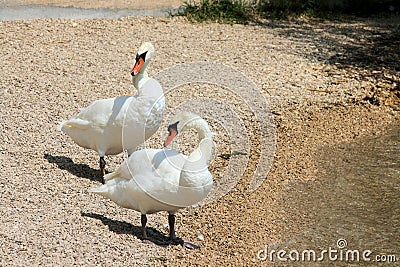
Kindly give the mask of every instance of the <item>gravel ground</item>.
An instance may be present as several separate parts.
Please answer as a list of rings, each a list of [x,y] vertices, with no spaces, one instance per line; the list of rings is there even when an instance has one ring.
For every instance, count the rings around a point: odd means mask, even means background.
[[[389,41],[381,44],[386,48],[383,55],[366,49],[391,36],[395,20],[365,20],[326,22],[267,22],[263,25],[247,25],[192,24],[181,18],[165,18],[129,17],[115,20],[94,19],[76,20],[44,19],[1,23],[1,95],[0,156],[1,161],[0,196],[0,250],[2,266],[53,265],[138,265],[142,266],[169,265],[173,266],[258,265],[257,251],[273,241],[279,243],[283,235],[289,236],[307,228],[313,219],[305,210],[300,216],[288,214],[282,207],[285,185],[292,180],[304,182],[320,179],[313,155],[324,147],[379,135],[399,123],[398,74],[398,43]],[[140,241],[140,217],[138,213],[118,207],[114,203],[89,193],[88,189],[99,185],[98,159],[96,153],[78,147],[65,135],[55,130],[58,122],[71,116],[94,100],[135,93],[130,81],[130,72],[137,47],[145,40],[151,40],[156,48],[156,56],[150,67],[150,76],[181,63],[199,61],[222,63],[240,71],[252,80],[268,102],[275,119],[277,141],[274,162],[263,184],[252,194],[247,190],[260,156],[260,135],[250,106],[234,93],[219,86],[199,83],[182,86],[169,92],[166,121],[179,105],[197,97],[204,97],[228,104],[243,122],[247,132],[248,156],[236,156],[248,159],[248,165],[240,180],[229,193],[218,200],[203,206],[182,210],[177,217],[177,235],[201,245],[201,250],[190,251],[178,246],[161,247]],[[217,117],[208,119],[218,133],[216,155],[232,153],[229,130],[220,125]],[[149,215],[150,234],[156,241],[168,233],[166,213]],[[230,162],[216,156],[210,167],[217,182]],[[195,143],[190,133],[180,138],[179,149],[190,152]],[[161,147],[161,137],[166,134],[164,125],[155,137],[147,142],[146,146]],[[107,158],[109,170],[114,170],[123,159],[122,155]],[[204,108],[214,108],[211,101],[203,101]]]

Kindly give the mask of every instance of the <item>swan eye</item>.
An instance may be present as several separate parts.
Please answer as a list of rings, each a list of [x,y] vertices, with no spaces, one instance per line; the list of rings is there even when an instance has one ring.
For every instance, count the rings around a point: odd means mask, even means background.
[[[139,56],[143,59],[143,61],[147,62],[146,61],[146,59],[147,51],[143,53]]]
[[[145,59],[146,57],[147,51],[146,51],[141,54],[137,54],[135,59],[136,63],[141,57],[145,63]]]
[[[179,122],[179,121],[176,122],[168,126],[168,132],[175,131],[177,133],[178,133],[177,126]]]

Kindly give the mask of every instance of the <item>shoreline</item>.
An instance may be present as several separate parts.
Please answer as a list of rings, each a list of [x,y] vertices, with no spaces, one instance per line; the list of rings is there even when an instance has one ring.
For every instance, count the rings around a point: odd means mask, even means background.
[[[112,1],[104,1],[106,0],[92,2],[94,1],[78,0],[15,0],[3,0],[1,4],[3,6],[25,6],[23,5],[41,6],[71,7],[81,8],[85,9],[100,8],[108,9],[107,8],[134,9],[157,9],[173,7],[173,8],[177,8],[182,5],[185,1],[177,0],[168,0],[160,1],[154,0],[144,1],[146,2],[140,1],[118,0]]]
[[[50,19],[48,18],[57,19],[116,19],[133,16],[147,16],[155,18],[166,17],[170,14],[175,14],[178,12],[178,8],[168,7],[156,8],[152,9],[146,8],[133,9],[129,8],[90,8],[70,7],[39,5],[23,5],[19,6],[12,6],[2,7],[0,11],[0,21],[7,21],[41,19]]]

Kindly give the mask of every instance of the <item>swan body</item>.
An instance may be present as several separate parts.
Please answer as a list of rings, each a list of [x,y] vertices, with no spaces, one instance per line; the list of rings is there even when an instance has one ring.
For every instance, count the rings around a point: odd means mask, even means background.
[[[148,77],[147,71],[147,67],[151,58],[154,53],[154,48],[151,43],[143,43],[139,49],[136,59],[135,65],[131,72],[134,85],[138,90],[138,94],[134,96],[123,96],[99,100],[95,101],[86,108],[82,109],[79,113],[68,120],[64,121],[59,124],[59,129],[71,137],[73,141],[82,147],[97,151],[100,157],[100,168],[104,177],[104,171],[105,163],[103,159],[105,155],[113,155],[118,154],[125,150],[130,154],[141,144],[155,133],[159,127],[161,123],[165,107],[165,100],[162,87],[155,79]]]
[[[204,199],[211,190],[213,183],[213,178],[208,169],[208,163],[211,158],[214,145],[212,138],[215,134],[211,132],[207,122],[196,115],[186,112],[182,112],[177,115],[175,124],[169,125],[169,131],[168,144],[177,133],[192,128],[198,130],[199,140],[199,145],[188,157],[174,150],[158,149],[145,149],[134,152],[129,158],[124,161],[116,171],[105,176],[105,184],[99,187],[92,189],[91,192],[98,194],[110,199],[122,207],[135,210],[141,212],[142,218],[143,235],[146,239],[145,225],[143,225],[143,218],[148,214],[161,211],[169,211],[169,218],[173,218],[175,212],[181,208],[193,205]],[[172,239],[176,236],[171,231],[172,226],[170,221],[170,235]]]
[[[161,90],[159,97],[146,95],[147,91],[152,93],[153,86],[147,89],[147,82],[141,89],[141,94],[134,96],[123,96],[99,100],[95,101],[85,109],[69,120],[62,122],[60,126],[61,130],[72,138],[79,146],[97,151],[100,156],[109,155],[115,155],[121,153],[124,147],[128,150],[134,149],[141,144],[156,132],[161,122],[165,105]]]

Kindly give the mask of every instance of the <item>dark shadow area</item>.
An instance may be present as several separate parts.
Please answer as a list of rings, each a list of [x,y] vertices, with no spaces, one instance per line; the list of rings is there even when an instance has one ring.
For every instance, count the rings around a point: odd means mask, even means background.
[[[259,0],[257,6],[260,13],[266,17],[272,18],[273,17],[286,18],[292,16],[300,16],[305,14],[314,17],[325,17],[328,15],[337,14],[356,15],[361,17],[365,17],[379,14],[382,15],[389,15],[398,14],[400,7],[400,0],[322,0],[318,1],[312,0]]]
[[[387,104],[386,100],[390,98],[389,106],[393,104],[400,107],[400,16],[394,16],[383,18],[367,18],[343,17],[330,20],[298,21],[271,21],[265,26],[273,28],[277,34],[298,43],[298,54],[314,61],[322,61],[327,65],[325,75],[331,77],[340,76],[358,80],[363,83],[364,87],[372,92],[364,99],[375,105]]]
[[[341,65],[344,67],[349,65],[357,67],[376,69],[384,68],[398,72],[400,69],[399,55],[400,49],[400,16],[387,19],[376,19],[344,18],[340,20],[325,21],[306,23],[298,22],[276,21],[267,25],[277,30],[278,34],[294,41],[299,41],[308,43],[313,49],[307,49],[310,47],[305,47],[306,54],[309,58],[321,60],[329,64]],[[299,53],[305,50],[299,48]]]
[[[90,167],[86,164],[78,164],[74,163],[72,159],[68,157],[62,156],[55,156],[45,153],[44,157],[49,163],[56,164],[60,169],[65,170],[76,176],[81,178],[85,178],[89,179],[93,181],[101,181],[101,175],[99,170],[94,169]]]
[[[96,219],[101,221],[105,225],[109,228],[109,230],[118,234],[129,234],[133,235],[142,240],[141,230],[141,226],[136,226],[129,223],[116,220],[110,219],[102,215],[93,213],[87,213],[81,212],[81,216]],[[156,229],[151,227],[146,227],[148,236],[148,240],[156,245],[162,246],[177,245],[181,245],[185,242],[179,238],[177,243],[169,243],[169,237],[165,235]]]

